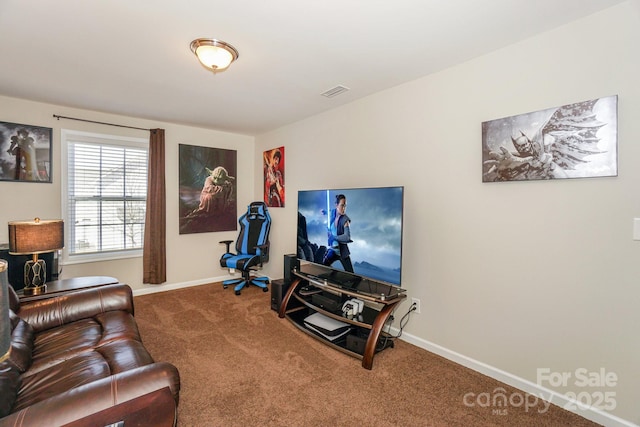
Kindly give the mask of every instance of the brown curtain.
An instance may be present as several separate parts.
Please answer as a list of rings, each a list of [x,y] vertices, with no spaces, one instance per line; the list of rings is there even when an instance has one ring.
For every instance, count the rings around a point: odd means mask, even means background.
[[[143,252],[143,283],[154,284],[160,284],[166,281],[166,203],[165,180],[165,129],[152,129],[150,134],[149,151],[148,185]]]

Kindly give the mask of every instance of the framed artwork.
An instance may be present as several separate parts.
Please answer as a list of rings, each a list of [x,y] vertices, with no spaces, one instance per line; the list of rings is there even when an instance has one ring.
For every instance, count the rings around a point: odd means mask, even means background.
[[[185,234],[221,231],[237,230],[237,151],[179,144],[179,234]]]
[[[272,149],[263,152],[264,168],[264,202],[270,207],[285,207],[285,194],[284,173],[285,155],[284,146]]]
[[[617,96],[610,96],[501,119],[483,122],[482,127],[483,182],[556,179],[617,176]]]
[[[52,183],[52,128],[48,128],[7,122],[0,122],[0,180],[5,181],[36,182]]]

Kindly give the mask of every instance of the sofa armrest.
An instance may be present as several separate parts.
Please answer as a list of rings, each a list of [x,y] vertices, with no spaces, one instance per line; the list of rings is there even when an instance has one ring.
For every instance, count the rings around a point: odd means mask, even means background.
[[[166,362],[158,362],[107,377],[73,389],[37,403],[0,419],[0,427],[20,425],[37,427],[62,426],[103,426],[123,421],[125,426],[130,425],[174,426],[176,422],[180,383],[178,371],[174,366]]]
[[[115,284],[71,292],[53,298],[25,303],[21,305],[18,315],[33,327],[36,332],[56,327],[75,321],[91,317],[109,311],[122,310],[133,314],[134,310],[132,290],[128,285],[120,284]]]

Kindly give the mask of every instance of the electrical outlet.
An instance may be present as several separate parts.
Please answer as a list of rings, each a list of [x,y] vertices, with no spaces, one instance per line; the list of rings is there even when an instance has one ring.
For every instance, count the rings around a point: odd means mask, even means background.
[[[420,314],[421,312],[421,308],[420,299],[416,298],[413,298],[411,299],[412,305],[415,305],[415,311],[413,311],[417,314]]]

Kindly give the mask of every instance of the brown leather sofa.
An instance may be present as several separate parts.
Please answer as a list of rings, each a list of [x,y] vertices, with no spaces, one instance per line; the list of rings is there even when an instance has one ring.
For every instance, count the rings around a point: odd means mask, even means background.
[[[134,316],[133,298],[130,286],[119,284],[73,292],[54,298],[21,304],[14,292],[10,289],[12,344],[9,358],[0,363],[0,426],[159,426],[176,426],[180,384],[179,373],[174,366],[165,362],[155,362],[143,345]]]

